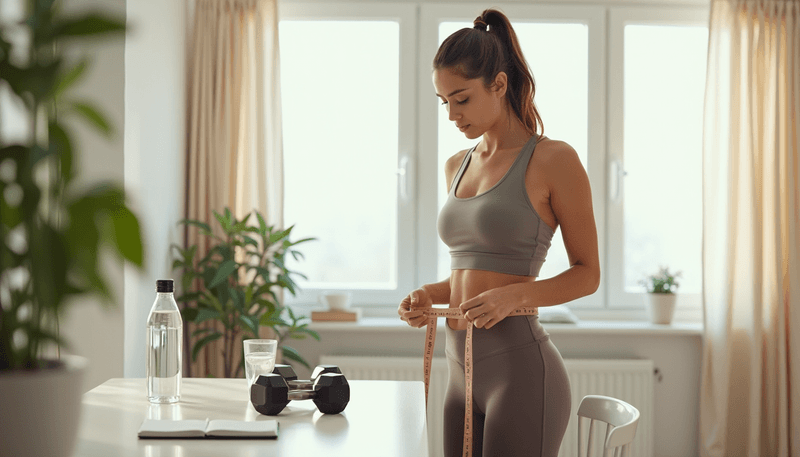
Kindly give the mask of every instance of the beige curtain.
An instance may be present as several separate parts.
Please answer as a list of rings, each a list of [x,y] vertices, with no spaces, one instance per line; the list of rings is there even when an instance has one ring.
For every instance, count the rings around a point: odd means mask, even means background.
[[[189,46],[188,141],[186,203],[186,217],[208,221],[214,228],[212,209],[221,212],[228,206],[239,218],[256,209],[264,215],[269,225],[283,227],[283,181],[278,24],[277,0],[195,0],[193,28]],[[191,367],[189,342],[185,339],[184,372],[188,376],[222,376],[221,344],[208,346],[207,356]],[[199,243],[194,230],[186,231],[186,244]],[[203,256],[208,247],[200,244],[198,256]],[[187,339],[193,329],[187,328],[184,334]]]
[[[708,64],[704,118],[703,213],[703,275],[705,332],[700,405],[701,456],[800,456],[800,156],[800,0],[711,0]]]

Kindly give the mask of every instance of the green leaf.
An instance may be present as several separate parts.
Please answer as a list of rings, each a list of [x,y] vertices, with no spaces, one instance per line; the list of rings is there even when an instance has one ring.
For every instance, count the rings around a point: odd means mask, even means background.
[[[227,260],[221,264],[214,277],[208,285],[208,288],[214,288],[220,284],[228,278],[236,269],[236,263],[232,260]]]
[[[310,369],[309,365],[303,357],[293,348],[289,346],[283,345],[282,348],[282,352],[284,357],[298,362],[299,363]]]
[[[88,65],[88,59],[82,59],[81,61],[65,72],[58,82],[54,92],[54,97],[58,98],[70,87],[82,77]]]
[[[186,322],[194,322],[199,312],[200,311],[196,308],[183,308],[181,311],[182,319]]]
[[[219,311],[210,309],[200,309],[197,315],[193,321],[196,324],[198,324],[208,320],[215,320],[220,318],[221,314]]]
[[[291,232],[294,226],[292,226],[287,229],[283,231],[270,235],[269,242],[271,244],[273,244],[279,241],[288,236]]]
[[[235,309],[241,312],[245,312],[244,308],[245,304],[244,299],[244,293],[239,289],[232,289],[228,292],[230,292],[230,297],[233,303]]]
[[[138,221],[131,211],[122,204],[111,213],[112,222],[114,227],[115,245],[119,253],[126,259],[141,269],[144,267],[144,254],[141,239],[140,229]]]
[[[49,38],[54,39],[61,37],[78,37],[103,34],[123,32],[125,29],[125,24],[124,20],[117,20],[98,14],[88,14],[82,17],[63,20],[54,24],[54,31]]]
[[[269,270],[263,267],[262,267],[257,266],[252,268],[258,273],[258,275],[262,277],[266,283],[271,283],[269,277],[270,279],[270,274]]]
[[[55,122],[51,122],[48,127],[48,131],[50,142],[50,147],[60,159],[59,164],[61,171],[61,176],[65,186],[73,179],[73,156],[71,140],[69,135],[65,129]]]
[[[187,219],[184,219],[178,222],[179,226],[181,224],[189,226],[195,226],[200,228],[204,231],[210,234],[212,231],[209,225],[200,221]],[[192,247],[196,249],[196,245]]]
[[[254,336],[258,336],[258,322],[256,318],[252,316],[244,315],[240,315],[239,318],[242,323],[251,331]]]
[[[260,325],[268,327],[275,327],[281,325],[289,325],[285,321],[278,316],[275,316],[274,313],[268,313],[261,316],[259,320]]]
[[[46,100],[50,99],[59,75],[59,69],[63,61],[59,58],[55,58],[50,62],[43,64],[39,62],[34,62],[22,68],[15,66],[7,61],[0,61],[0,74],[3,80],[7,82],[14,93],[22,100],[29,112],[33,112],[32,100]]]
[[[204,299],[199,302],[208,307],[217,311],[221,313],[223,312],[223,304],[219,301],[217,297],[212,294],[207,290],[203,290],[202,292]]]
[[[263,217],[260,213],[256,211],[256,215],[259,223],[259,233],[263,235],[265,235],[267,231],[267,225]]]
[[[201,334],[211,332],[215,330],[212,328],[201,328],[196,330],[192,333],[192,335],[193,337],[201,335]]]
[[[95,127],[102,133],[108,137],[110,137],[112,133],[112,127],[100,113],[94,105],[89,102],[74,101],[70,105],[71,109],[82,116],[92,125]]]
[[[232,290],[226,281],[213,289],[215,294],[216,298],[222,306],[222,312],[227,313],[231,313],[231,308],[232,307],[228,306],[231,300],[231,292]]]
[[[286,289],[293,295],[295,295],[296,284],[294,282],[288,275],[279,275],[277,283],[282,287]]]
[[[253,297],[260,297],[264,295],[264,294],[268,294],[271,286],[270,284],[262,284],[262,285],[258,287],[253,295]]]
[[[206,336],[201,339],[194,344],[192,351],[192,360],[195,361],[200,350],[209,343],[218,339],[223,335],[218,332],[214,333]]]
[[[320,341],[320,337],[318,333],[315,331],[310,329],[304,328],[298,331],[301,331],[308,334],[314,338],[318,341]]]
[[[225,218],[221,215],[215,211],[212,211],[215,218],[216,218],[220,225],[227,234],[228,230],[229,232],[230,226],[226,218]],[[228,209],[226,207],[226,214],[230,213]]]
[[[233,225],[232,223],[233,231],[238,233],[239,232],[245,231],[245,230],[247,226],[247,222],[252,214],[248,214],[241,221],[235,222]]]
[[[305,238],[291,243],[288,245],[293,246],[302,243],[310,241],[318,240],[314,237],[308,237],[310,238]]]

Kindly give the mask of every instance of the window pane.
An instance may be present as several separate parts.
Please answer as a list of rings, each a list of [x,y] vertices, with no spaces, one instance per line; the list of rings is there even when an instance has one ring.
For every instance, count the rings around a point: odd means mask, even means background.
[[[624,162],[627,173],[624,185],[624,256],[626,292],[643,292],[637,282],[646,275],[656,272],[661,265],[683,272],[680,281],[680,293],[701,293],[702,120],[708,31],[705,27],[629,25],[625,28],[624,71]]]
[[[301,288],[394,289],[397,282],[397,185],[399,74],[399,23],[389,21],[286,21],[280,21],[281,73],[285,182],[284,218],[287,227],[294,224],[293,239],[316,236],[317,240],[297,246],[306,259],[299,263],[290,258],[287,267],[308,276],[308,281],[297,281]]]
[[[583,166],[587,168],[588,120],[588,28],[585,24],[565,23],[542,23],[520,22],[513,24],[525,57],[532,72],[536,86],[535,102],[544,123],[544,133],[549,138],[567,142],[579,153]],[[441,106],[438,125],[439,131],[439,210],[443,206],[447,196],[444,181],[444,165],[447,159],[460,150],[474,146],[481,139],[469,140],[449,121],[446,106]],[[569,263],[559,228],[555,234],[545,263],[540,272],[540,278],[552,277],[568,269]],[[450,259],[448,247],[439,239],[439,277],[444,278],[450,274]],[[442,22],[439,31],[439,44],[459,28],[472,27],[471,23]],[[559,46],[545,46],[541,43],[559,43]]]

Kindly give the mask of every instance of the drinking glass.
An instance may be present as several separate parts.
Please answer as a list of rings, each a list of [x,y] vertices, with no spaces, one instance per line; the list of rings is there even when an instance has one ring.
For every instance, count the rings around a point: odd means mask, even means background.
[[[259,375],[271,373],[275,367],[277,344],[277,340],[273,339],[249,339],[243,341],[245,362],[245,374],[249,386],[255,382]]]

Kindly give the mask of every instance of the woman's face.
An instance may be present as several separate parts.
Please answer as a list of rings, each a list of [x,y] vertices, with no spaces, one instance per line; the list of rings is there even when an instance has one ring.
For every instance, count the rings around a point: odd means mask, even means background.
[[[495,83],[489,90],[485,89],[481,78],[471,79],[465,79],[449,69],[442,69],[433,71],[433,83],[436,93],[449,112],[449,120],[454,121],[457,128],[464,133],[467,138],[472,139],[478,138],[495,125],[500,118],[505,92],[505,73],[501,72],[495,79]]]

